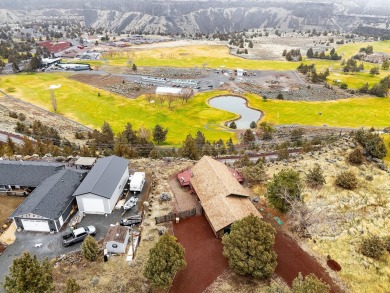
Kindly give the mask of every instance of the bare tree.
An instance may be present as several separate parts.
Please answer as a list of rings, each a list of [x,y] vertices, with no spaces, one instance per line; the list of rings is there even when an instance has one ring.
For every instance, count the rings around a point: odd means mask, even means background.
[[[169,109],[171,109],[171,106],[173,102],[177,100],[177,97],[173,95],[167,95],[166,97],[166,101],[167,99]]]
[[[181,91],[180,98],[182,101],[182,105],[184,102],[188,102],[188,100],[192,97],[193,93],[193,90],[189,88],[185,88]]]
[[[151,131],[148,129],[144,127],[140,127],[137,132],[140,138],[141,138],[147,141],[148,140],[150,139],[151,135]]]
[[[166,96],[164,95],[158,95],[157,94],[156,99],[160,104],[161,105],[163,105],[164,104],[166,100]]]
[[[152,101],[154,96],[153,95],[152,93],[148,93],[146,94],[145,95],[146,99],[150,104],[151,102]]]

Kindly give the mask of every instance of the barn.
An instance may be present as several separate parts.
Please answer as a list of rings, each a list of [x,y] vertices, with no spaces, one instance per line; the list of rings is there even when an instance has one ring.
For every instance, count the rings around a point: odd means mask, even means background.
[[[43,181],[41,184],[32,191],[26,199],[10,216],[14,221],[18,229],[27,231],[44,232],[58,232],[76,208],[73,194],[87,173],[66,169],[62,169]]]
[[[76,197],[76,198],[79,211],[88,214],[110,214],[114,208],[129,178],[128,160],[115,156],[110,156],[104,158],[98,159],[96,163],[72,196]]]
[[[208,156],[204,156],[191,170],[192,174],[190,181],[190,185],[195,192],[199,199],[205,215],[216,237],[222,237],[225,233],[230,231],[230,225],[234,222],[252,214],[260,218],[262,217],[249,198],[249,194],[240,184],[226,165]]]

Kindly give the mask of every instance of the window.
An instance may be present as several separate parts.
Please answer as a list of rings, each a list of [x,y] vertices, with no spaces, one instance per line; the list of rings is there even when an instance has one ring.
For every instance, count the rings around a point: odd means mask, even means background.
[[[116,244],[112,244],[113,249],[114,248],[117,248],[119,246]]]

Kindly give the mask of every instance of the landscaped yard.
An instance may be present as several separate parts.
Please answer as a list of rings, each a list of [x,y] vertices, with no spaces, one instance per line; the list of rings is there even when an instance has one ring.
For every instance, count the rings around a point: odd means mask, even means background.
[[[61,88],[54,91],[57,99],[58,112],[66,117],[93,128],[100,128],[104,121],[109,122],[115,132],[122,131],[127,122],[132,123],[135,128],[144,127],[153,128],[157,123],[169,129],[167,144],[180,144],[188,133],[194,134],[199,130],[205,133],[206,137],[212,141],[221,138],[225,140],[230,137],[234,138],[234,134],[223,127],[223,122],[235,118],[234,114],[212,108],[205,104],[207,100],[218,95],[229,94],[225,91],[216,91],[200,93],[186,103],[176,102],[170,110],[166,103],[162,106],[157,103],[150,103],[142,96],[136,99],[128,99],[69,79],[66,73],[53,73],[49,74],[21,74],[8,76],[0,81],[0,88],[6,91],[10,87],[16,87],[12,95],[48,110],[52,110],[48,87],[53,84],[61,84]],[[277,124],[296,124],[321,126],[322,125],[348,127],[382,127],[389,126],[390,122],[388,111],[390,107],[390,98],[381,98],[365,97],[325,102],[298,102],[269,100],[265,102],[261,97],[253,94],[245,95],[251,106],[264,112],[265,116],[262,120]]]

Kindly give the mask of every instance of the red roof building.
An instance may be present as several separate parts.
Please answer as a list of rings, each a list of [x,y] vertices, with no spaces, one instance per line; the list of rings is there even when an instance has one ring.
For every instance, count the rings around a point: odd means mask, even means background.
[[[182,187],[186,186],[190,186],[190,180],[193,175],[191,169],[187,169],[177,174],[177,178],[179,182]],[[241,182],[245,181],[244,180],[242,176],[239,172],[234,169],[230,168],[228,168],[231,173],[236,180],[241,183]]]
[[[51,53],[57,53],[65,50],[71,47],[73,45],[69,42],[64,42],[66,41],[61,42],[43,41],[45,42],[40,42],[39,41],[38,46],[47,48],[50,52]]]

